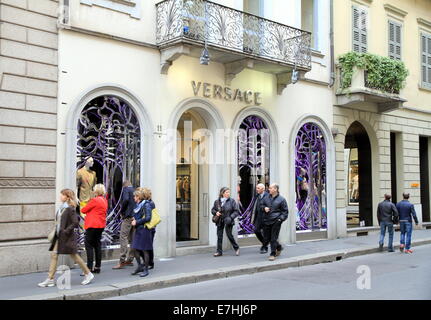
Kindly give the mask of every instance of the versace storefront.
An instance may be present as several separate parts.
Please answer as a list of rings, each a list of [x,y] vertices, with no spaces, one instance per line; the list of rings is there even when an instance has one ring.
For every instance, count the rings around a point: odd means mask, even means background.
[[[162,223],[157,227],[156,246],[157,256],[171,256],[193,252],[193,248],[214,248],[216,239],[215,228],[211,220],[210,207],[222,186],[231,187],[233,197],[239,202],[240,214],[236,227],[240,245],[259,244],[253,234],[252,213],[256,185],[262,183],[266,186],[273,182],[280,183],[281,192],[288,200],[290,215],[288,223],[284,224],[280,237],[285,243],[305,239],[333,237],[334,219],[334,165],[327,160],[333,158],[333,140],[324,118],[330,119],[330,115],[311,115],[316,108],[314,98],[309,101],[290,99],[288,94],[277,95],[269,75],[247,70],[235,82],[239,89],[208,84],[221,80],[206,75],[219,73],[220,65],[200,66],[195,59],[184,57],[173,65],[168,76],[153,75],[157,82],[166,85],[166,95],[159,93],[158,100],[148,93],[149,101],[144,104],[144,93],[132,93],[125,85],[114,84],[95,86],[77,98],[75,108],[65,114],[66,128],[61,136],[64,140],[63,168],[59,169],[63,177],[57,188],[70,187],[76,189],[82,206],[86,200],[86,195],[94,184],[103,183],[107,189],[109,205],[107,224],[102,240],[106,249],[118,248],[122,190],[122,182],[127,179],[135,186],[146,186],[152,188],[154,200],[162,216]],[[285,90],[295,96],[295,90],[308,92],[307,84],[301,82]],[[231,97],[217,95],[219,91],[228,93]],[[199,75],[210,80],[194,80]],[[261,86],[263,76],[267,83]],[[82,231],[79,239],[83,243]],[[205,71],[211,68],[211,74]]]
[[[89,190],[97,183],[105,184],[109,204],[107,226],[102,237],[104,247],[111,250],[118,247],[123,180],[130,180],[134,187],[143,186],[151,188],[154,201],[163,221],[157,226],[155,242],[156,257],[165,257],[214,250],[217,237],[210,211],[221,187],[228,186],[240,209],[235,234],[241,245],[259,244],[253,233],[252,214],[256,185],[278,183],[282,194],[288,201],[290,214],[287,222],[283,224],[279,240],[285,243],[293,243],[301,239],[333,238],[337,236],[335,201],[335,152],[332,134],[332,90],[328,87],[330,55],[312,53],[310,49],[310,33],[263,19],[259,23],[266,28],[264,43],[244,33],[242,44],[226,37],[223,44],[209,34],[206,42],[201,41],[199,25],[193,25],[194,11],[187,15],[188,24],[177,30],[177,25],[168,24],[168,14],[182,14],[191,8],[174,11],[182,2],[166,1],[156,5],[153,18],[157,20],[157,31],[154,45],[116,40],[65,28],[60,31],[60,65],[56,189],[69,188],[76,190],[83,206],[88,199]],[[220,10],[219,14],[231,17],[241,14],[245,21],[253,16],[208,2],[209,10]],[[322,41],[321,53],[328,47]],[[243,50],[247,40],[253,42]],[[279,34],[272,33],[273,28],[279,29]],[[236,19],[228,27],[236,27]],[[229,37],[236,36],[228,30]],[[100,10],[92,7],[92,13]]]

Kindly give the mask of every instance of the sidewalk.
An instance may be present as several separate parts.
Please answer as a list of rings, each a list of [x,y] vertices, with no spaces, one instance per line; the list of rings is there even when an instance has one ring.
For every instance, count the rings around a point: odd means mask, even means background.
[[[242,248],[240,257],[235,256],[233,250],[226,251],[222,257],[215,258],[210,254],[199,254],[159,260],[155,260],[155,269],[150,271],[150,275],[145,278],[129,275],[136,267],[129,267],[119,270],[111,270],[117,261],[102,262],[102,273],[95,275],[94,282],[86,286],[79,285],[83,278],[79,276],[81,271],[78,267],[72,270],[71,290],[60,290],[56,287],[46,288],[39,288],[36,284],[46,279],[46,273],[34,273],[0,278],[0,299],[54,299],[58,300],[81,299],[100,299],[167,287],[253,273],[326,262],[330,262],[355,256],[378,252],[378,234],[372,234],[367,236],[328,240],[301,242],[294,245],[288,245],[277,260],[273,262],[267,261],[268,255],[259,254],[259,247],[255,246]],[[412,247],[431,243],[431,230],[413,230]],[[394,240],[394,247],[398,250],[400,233],[395,231]],[[400,252],[388,253],[385,247],[385,254],[400,254]],[[384,242],[387,244],[387,234]],[[50,255],[47,251],[47,260]]]

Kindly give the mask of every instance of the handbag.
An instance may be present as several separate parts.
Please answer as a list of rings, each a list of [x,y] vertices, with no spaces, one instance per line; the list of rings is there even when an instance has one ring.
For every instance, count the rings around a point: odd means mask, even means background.
[[[158,212],[156,208],[153,208],[151,214],[151,220],[143,225],[148,228],[146,229],[152,229],[156,227],[161,221],[160,214],[159,216]]]
[[[212,219],[213,223],[217,224],[219,221],[221,217],[222,216],[213,215]],[[218,212],[221,212],[222,209],[221,208],[220,202],[219,205]]]
[[[212,220],[216,225],[220,219],[220,216],[214,215],[212,218]]]
[[[54,239],[56,232],[56,227],[54,227],[52,231],[49,233],[47,237],[48,241],[52,243]]]

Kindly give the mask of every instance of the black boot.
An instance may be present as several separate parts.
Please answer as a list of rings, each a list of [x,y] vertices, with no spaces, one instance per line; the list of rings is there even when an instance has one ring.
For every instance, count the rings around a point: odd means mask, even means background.
[[[141,277],[145,277],[149,275],[148,268],[149,267],[144,267],[142,271],[139,275]]]
[[[132,275],[136,275],[144,271],[144,266],[142,264],[138,264],[138,266],[136,270],[132,273],[130,274]]]

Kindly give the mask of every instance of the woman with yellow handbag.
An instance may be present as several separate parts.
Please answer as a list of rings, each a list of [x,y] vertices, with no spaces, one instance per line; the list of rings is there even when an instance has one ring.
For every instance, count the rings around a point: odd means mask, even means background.
[[[136,270],[131,274],[134,275],[138,274],[142,277],[148,276],[149,272],[148,271],[151,261],[151,254],[153,250],[153,241],[155,230],[155,228],[149,229],[147,227],[152,218],[152,212],[155,208],[155,204],[151,199],[151,190],[147,188],[137,188],[134,194],[134,199],[137,204],[134,210],[134,218],[131,225],[136,228],[133,241],[131,247],[135,249],[138,266]],[[144,259],[142,265],[140,258]]]

